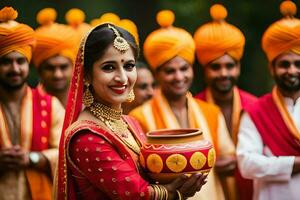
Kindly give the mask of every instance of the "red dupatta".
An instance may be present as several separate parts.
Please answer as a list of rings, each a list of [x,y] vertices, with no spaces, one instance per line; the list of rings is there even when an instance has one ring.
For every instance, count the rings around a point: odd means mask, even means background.
[[[262,138],[264,145],[270,148],[271,152],[276,156],[300,156],[300,134],[293,122],[285,106],[284,102],[283,97],[279,92],[277,87],[274,87],[272,92],[262,97],[252,106],[245,110],[249,113],[249,114],[260,134]]]
[[[27,87],[25,96],[22,100],[21,107],[21,121],[20,144],[22,148],[28,151],[41,151],[49,148],[50,126],[46,125],[50,125],[52,120],[51,117],[52,104],[51,103],[51,96],[42,93],[41,91]],[[32,199],[35,200],[39,199],[50,200],[51,196],[52,182],[47,175],[38,171],[30,169],[28,169],[25,171],[30,191]],[[9,148],[13,145],[10,136],[6,118],[4,112],[0,106],[0,148]],[[43,193],[39,192],[43,190]]]
[[[232,131],[231,135],[235,145],[237,144],[237,136],[239,127],[241,111],[247,107],[252,105],[257,99],[258,98],[242,90],[235,86],[233,89],[233,110],[231,122],[232,127]],[[215,102],[213,98],[212,93],[210,88],[206,88],[205,90],[195,95],[195,99],[196,98],[206,101],[206,102],[215,104]]]
[[[233,111],[231,120],[232,130],[231,136],[235,145],[237,144],[237,137],[239,128],[240,120],[240,116],[243,109],[252,105],[257,99],[256,97],[242,90],[235,86],[233,89]],[[236,190],[238,193],[237,197],[230,197],[233,199],[247,200],[251,200],[253,195],[253,184],[252,180],[248,179],[244,179],[241,175],[239,170],[237,168],[235,171],[235,177],[236,183],[233,183],[235,185],[237,189],[235,189],[231,188],[232,183],[227,183],[229,184],[228,192],[232,194],[229,195],[234,195],[235,192],[230,192]],[[211,103],[215,103],[210,88],[206,88],[205,90],[197,94],[195,97],[208,102]]]
[[[82,109],[83,85],[83,79],[84,49],[86,40],[89,34],[92,30],[85,36],[80,45],[76,59],[70,86],[67,103],[66,108],[65,117],[60,140],[59,153],[58,166],[56,175],[55,187],[54,193],[55,199],[60,200],[67,199],[67,172],[65,148],[66,130],[73,122],[77,120],[78,116]]]

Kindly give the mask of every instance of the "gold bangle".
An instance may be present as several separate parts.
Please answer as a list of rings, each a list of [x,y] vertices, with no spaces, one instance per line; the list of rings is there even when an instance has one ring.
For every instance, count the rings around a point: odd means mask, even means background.
[[[158,192],[159,196],[158,194],[158,200],[162,200],[163,198],[163,194],[161,189],[159,185],[156,185]]]
[[[150,184],[152,185],[150,185],[153,190],[152,189],[153,193],[153,195],[152,198],[153,196],[152,200],[156,200],[157,198],[157,191],[154,185]]]
[[[164,190],[166,195],[165,198],[167,200],[169,199],[169,192],[165,186],[162,186]]]
[[[168,200],[168,190],[163,186],[160,187],[163,189],[165,196],[164,194],[164,199],[167,200]]]
[[[182,198],[183,200],[182,195],[179,190],[176,190],[178,198],[178,200],[182,200]]]
[[[162,196],[161,198],[162,194],[161,191],[158,185],[153,184],[152,186],[155,192],[155,194],[154,199],[157,200],[161,200]]]

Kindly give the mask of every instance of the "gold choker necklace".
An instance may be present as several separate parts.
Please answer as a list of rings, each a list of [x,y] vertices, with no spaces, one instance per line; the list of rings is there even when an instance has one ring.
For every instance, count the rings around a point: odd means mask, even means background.
[[[123,121],[121,117],[122,115],[122,110],[117,110],[109,107],[103,104],[96,102],[95,102],[88,108],[92,113],[92,114],[102,121],[107,127],[115,133],[122,137],[128,138],[128,125]]]
[[[141,153],[140,152],[140,147],[133,137],[128,129],[128,125],[122,119],[122,110],[116,110],[105,105],[97,102],[95,102],[89,107],[86,108],[89,109],[91,113],[99,119],[115,134],[125,143],[125,145],[135,152],[137,154]]]

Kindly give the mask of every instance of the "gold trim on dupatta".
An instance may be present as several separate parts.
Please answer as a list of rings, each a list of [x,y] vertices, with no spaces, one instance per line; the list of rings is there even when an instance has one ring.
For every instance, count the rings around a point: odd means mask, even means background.
[[[161,114],[163,121],[166,126],[166,128],[172,128],[176,129],[180,128],[180,126],[177,119],[174,114],[168,102],[164,96],[163,95],[161,90],[158,90],[156,96],[155,95],[154,101],[156,101],[156,103],[161,112]]]
[[[21,106],[21,145],[24,149],[29,150],[30,150],[32,141],[33,129],[33,114],[32,95],[32,91],[28,86],[26,95],[22,101]]]
[[[296,140],[297,138],[297,143],[300,144],[300,133],[296,127],[296,126],[287,109],[284,102],[284,98],[278,89],[277,85],[276,87],[275,85],[272,91],[272,96],[276,106],[278,109],[283,119],[283,120],[290,131],[295,138]]]
[[[33,118],[32,95],[32,91],[28,86],[26,89],[26,93],[22,100],[21,105],[21,109],[20,116],[21,114],[20,135],[20,145],[25,149],[29,151],[31,147],[33,126]],[[10,135],[6,117],[3,109],[1,105],[0,108],[0,128],[1,142],[2,148],[8,148],[12,147],[11,137]]]
[[[5,116],[4,111],[2,107],[2,104],[0,107],[0,127],[1,147],[4,148],[8,148],[12,147],[12,145],[9,134],[9,130],[6,117]]]
[[[63,176],[64,199],[68,200],[67,192],[68,194],[67,187],[67,182],[68,178],[67,173],[67,163],[65,143],[69,133],[66,129],[71,126],[73,122],[75,113],[77,99],[80,88],[79,86],[81,81],[83,82],[82,78],[83,76],[84,54],[84,49],[86,41],[89,35],[96,27],[95,27],[89,31],[82,40],[80,45],[76,59],[72,77],[72,80],[69,93],[68,101],[70,101],[67,106],[70,105],[74,105],[69,107],[71,109],[65,114],[70,116],[67,120],[65,116],[65,121],[63,127],[64,128],[65,128],[64,132],[62,133],[63,145],[63,152],[64,150],[62,161],[63,159],[63,168],[64,178]],[[61,188],[58,188],[59,177],[58,176],[60,168],[57,168],[58,171],[56,173],[54,179],[54,188],[55,186],[53,193],[54,198],[57,199],[58,197],[58,192]],[[73,89],[73,94],[71,94],[71,89]],[[72,95],[72,99],[70,99],[70,95]]]
[[[231,125],[232,133],[231,133],[233,141],[236,146],[237,143],[237,136],[239,128],[240,119],[241,109],[242,111],[241,101],[238,89],[236,86],[233,89],[233,107],[231,119]],[[210,88],[207,88],[206,91],[206,101],[209,103],[215,104],[216,105],[213,97]]]

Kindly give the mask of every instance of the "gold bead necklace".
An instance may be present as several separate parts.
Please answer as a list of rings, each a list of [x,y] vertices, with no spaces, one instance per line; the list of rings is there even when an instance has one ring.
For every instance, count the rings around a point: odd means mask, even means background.
[[[127,123],[123,121],[122,116],[122,110],[117,110],[109,107],[103,104],[96,102],[94,102],[90,107],[86,107],[91,111],[91,113],[99,119],[114,133],[131,149],[136,153],[139,154],[140,152],[140,148],[138,144],[135,140],[131,133],[129,132]]]
[[[98,118],[111,130],[115,133],[122,136],[123,137],[127,138],[128,136],[128,125],[123,121],[121,117],[122,115],[122,110],[117,110],[109,107],[103,104],[96,102],[94,102],[89,108],[88,106],[89,109],[92,113],[94,115]]]

